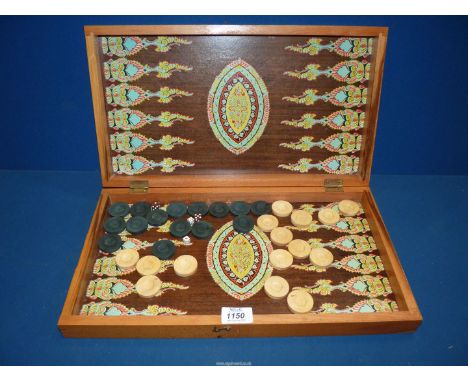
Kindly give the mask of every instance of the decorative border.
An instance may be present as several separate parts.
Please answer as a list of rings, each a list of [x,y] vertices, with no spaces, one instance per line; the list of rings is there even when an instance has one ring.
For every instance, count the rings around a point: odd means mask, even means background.
[[[257,141],[263,133],[268,121],[270,107],[268,91],[264,82],[260,76],[251,65],[239,58],[226,66],[216,77],[209,91],[207,107],[208,117],[211,129],[218,140],[227,150],[237,155],[241,154],[251,148]],[[234,77],[236,73],[241,73],[250,83],[254,87],[257,104],[258,103],[255,123],[246,137],[237,142],[233,140],[225,129],[222,122],[219,118],[218,112],[224,86]]]
[[[159,53],[165,53],[171,50],[173,46],[188,45],[192,43],[191,41],[175,36],[158,36],[153,40],[149,40],[146,38],[142,38],[138,36],[106,36],[101,38],[101,48],[103,53],[109,56],[115,55],[119,57],[125,57],[134,55],[143,49],[146,49],[151,46],[155,46],[155,51]]]
[[[332,280],[326,279],[317,280],[313,286],[295,287],[292,290],[304,290],[311,294],[318,294],[322,296],[331,295],[334,290],[338,290],[342,292],[347,292],[356,295],[370,298],[383,297],[387,296],[393,293],[388,278],[380,275],[373,276],[369,275],[360,275],[362,276],[351,277],[348,281],[333,285]]]
[[[210,241],[207,248],[207,265],[211,275],[216,284],[228,294],[236,299],[243,301],[255,295],[263,286],[266,280],[271,274],[273,269],[269,263],[269,255],[273,249],[271,242],[265,234],[256,227],[248,233],[235,233],[232,222],[228,222],[215,232]],[[222,255],[220,253],[223,249],[223,244],[225,247],[227,237],[233,234],[240,235],[250,242],[253,238],[258,245],[257,250],[262,252],[257,253],[256,259],[260,258],[259,270],[253,279],[242,288],[238,287],[230,280],[225,275],[226,270],[220,263],[219,257]]]
[[[341,269],[351,273],[356,273],[366,275],[374,273],[379,273],[384,271],[384,267],[380,256],[374,255],[357,254],[355,255],[350,255],[332,263],[329,268],[317,267],[313,263],[305,264],[293,264],[291,267],[295,269],[310,272],[316,272],[320,273],[325,272],[330,268]]]
[[[178,315],[186,315],[188,312],[169,307],[156,305],[150,305],[146,308],[140,311],[139,311],[134,308],[129,308],[123,304],[106,301],[100,302],[91,302],[82,306],[80,313],[83,316],[107,316],[111,317],[120,316],[133,316],[137,315],[144,316],[155,316]]]
[[[297,44],[284,47],[287,50],[312,56],[317,55],[320,51],[325,50],[332,52],[334,52],[340,56],[354,59],[361,57],[366,57],[372,54],[373,44],[373,38],[361,37],[341,37],[334,41],[327,44],[322,44],[322,39],[318,38],[309,38],[304,45]]]
[[[370,298],[372,299],[362,300],[354,304],[343,309],[337,309],[338,304],[332,303],[323,303],[320,308],[311,312],[311,313],[322,314],[327,314],[334,313],[332,314],[361,313],[368,313],[391,312],[398,312],[399,310],[397,303],[394,301],[389,299],[385,299],[381,300],[376,298]]]

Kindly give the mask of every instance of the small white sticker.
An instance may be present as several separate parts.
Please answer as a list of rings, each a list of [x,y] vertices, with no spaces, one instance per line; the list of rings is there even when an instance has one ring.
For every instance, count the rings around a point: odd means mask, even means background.
[[[244,307],[240,308],[234,307],[222,307],[221,314],[221,320],[222,324],[246,324],[253,323],[253,312],[251,307]]]

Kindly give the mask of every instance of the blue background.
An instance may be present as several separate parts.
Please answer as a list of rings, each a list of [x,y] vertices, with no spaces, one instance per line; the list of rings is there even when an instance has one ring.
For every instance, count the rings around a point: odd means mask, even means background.
[[[468,316],[466,272],[468,265],[466,234],[468,230],[468,179],[466,165],[468,134],[464,115],[467,105],[465,66],[467,62],[466,36],[468,31],[466,18],[445,17],[302,17],[0,17],[0,32],[2,37],[1,92],[2,117],[0,127],[3,134],[0,180],[0,217],[2,232],[0,251],[2,296],[2,313],[0,317],[0,364],[85,364],[100,365],[115,364],[144,365],[213,364],[220,362],[246,362],[255,365],[275,364],[314,365],[387,365],[468,364]],[[55,327],[101,188],[84,39],[82,27],[87,24],[155,24],[159,23],[242,24],[318,24],[390,26],[390,30],[371,187],[424,317],[423,325],[415,333],[372,336],[173,340],[65,339]]]

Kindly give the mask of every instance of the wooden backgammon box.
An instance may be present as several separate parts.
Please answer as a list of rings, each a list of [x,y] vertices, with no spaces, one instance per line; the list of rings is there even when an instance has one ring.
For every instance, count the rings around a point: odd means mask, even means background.
[[[88,26],[85,31],[103,187],[58,324],[65,337],[221,337],[365,334],[413,331],[422,323],[421,315],[369,186],[387,36],[386,27],[272,26]],[[246,308],[237,311],[236,317],[221,316],[222,308]]]

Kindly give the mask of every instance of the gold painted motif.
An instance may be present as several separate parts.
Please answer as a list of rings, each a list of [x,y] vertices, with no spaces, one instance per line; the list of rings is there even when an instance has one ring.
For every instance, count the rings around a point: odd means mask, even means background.
[[[335,152],[342,154],[353,153],[359,151],[361,148],[362,136],[359,134],[340,133],[331,135],[324,139],[314,142],[314,137],[310,136],[302,136],[299,141],[286,143],[280,143],[280,146],[296,150],[300,150],[304,152],[309,151],[313,148],[317,147],[323,149],[327,149],[328,151]]]
[[[176,122],[187,121],[192,121],[194,118],[181,114],[164,111],[155,117],[149,114],[146,114],[138,110],[134,110],[127,108],[123,108],[121,109],[114,109],[108,112],[108,127],[117,130],[135,130],[140,129],[154,122],[159,122],[157,126],[164,127],[172,127]]]
[[[115,255],[111,257],[105,257],[96,259],[95,263],[93,267],[93,274],[100,276],[111,276],[111,277],[127,275],[135,271],[137,269],[134,267],[123,270],[116,264],[116,260]],[[165,272],[168,268],[173,267],[174,260],[161,260],[161,265],[158,274]]]
[[[320,273],[325,272],[329,269],[333,268],[338,269],[343,269],[349,272],[353,273],[366,274],[379,273],[384,271],[384,267],[380,257],[376,255],[370,255],[358,254],[356,255],[350,255],[332,263],[329,268],[317,267],[313,263],[293,264],[292,268],[309,272],[315,272]]]
[[[318,211],[322,208],[330,208],[334,210],[338,213],[340,214],[340,212],[338,206],[339,202],[331,202],[324,206],[311,204],[309,203],[303,204],[298,208],[310,213],[311,214]],[[364,214],[364,210],[361,204],[359,204],[360,210],[359,208],[358,215],[362,215]]]
[[[248,95],[246,90],[242,84],[238,81],[229,92],[227,99],[226,108],[226,113],[228,121],[233,130],[238,134],[239,134],[244,130],[248,123],[252,109],[249,95]]]
[[[330,295],[335,290],[339,290],[342,292],[349,292],[355,295],[373,298],[382,296],[386,296],[392,293],[392,290],[388,278],[378,275],[376,276],[364,275],[354,277],[345,282],[334,285],[332,284],[332,280],[324,280],[326,279],[318,280],[313,286],[296,287],[292,290],[301,289],[311,294],[318,294],[322,296]]]
[[[125,58],[120,58],[115,60],[110,60],[104,63],[104,73],[105,79],[112,81],[125,82],[130,82],[135,81],[151,73],[155,72],[157,78],[165,79],[171,77],[174,72],[189,71],[193,69],[188,66],[175,63],[170,63],[166,61],[159,62],[157,66],[151,67],[134,60],[129,60]]]
[[[208,269],[215,283],[228,294],[238,300],[245,300],[251,297],[262,289],[265,282],[272,273],[272,268],[269,262],[269,254],[273,249],[271,243],[266,235],[256,227],[248,233],[239,233],[234,230],[232,221],[227,223],[217,230],[209,241],[207,248],[207,254],[206,258]]]
[[[360,159],[358,156],[350,155],[336,155],[314,164],[312,158],[301,158],[296,163],[282,164],[278,165],[279,168],[302,173],[306,173],[313,169],[326,172],[332,174],[353,174],[357,172],[359,167]]]
[[[179,167],[193,167],[195,163],[188,162],[181,160],[170,158],[163,158],[159,163],[134,154],[126,154],[124,155],[118,155],[112,158],[113,171],[117,174],[134,175],[141,174],[149,170],[160,168],[160,171],[164,173],[172,173]]]
[[[341,217],[339,221],[332,225],[323,225],[314,219],[309,226],[305,227],[297,227],[292,225],[284,226],[291,230],[307,232],[311,233],[316,232],[320,229],[333,230],[337,232],[352,234],[365,233],[370,231],[370,228],[367,219],[358,217]]]
[[[158,125],[162,127],[172,127],[175,122],[188,121],[192,121],[194,117],[190,117],[182,114],[176,113],[172,113],[168,111],[164,111],[155,119],[160,122],[159,123]]]
[[[338,314],[343,313],[365,313],[388,312],[395,312],[399,310],[396,302],[389,299],[380,300],[374,298],[360,301],[351,306],[347,306],[346,308],[342,309],[338,309],[338,304],[332,303],[325,303],[321,305],[319,309],[310,312],[312,313],[334,313]]]
[[[322,43],[323,40],[319,38],[310,38],[303,44],[290,45],[284,48],[287,50],[312,56],[317,55],[320,51],[325,50],[336,53],[341,56],[354,59],[360,57],[366,57],[372,54],[373,44],[373,38],[342,37],[327,44]]]
[[[351,60],[349,61],[344,61],[337,64],[330,68],[324,70],[320,70],[320,64],[309,64],[301,70],[289,71],[283,72],[287,76],[310,81],[316,80],[319,76],[324,75],[332,78],[340,82],[345,82],[349,84],[360,82],[366,82],[369,78],[371,64],[364,60],[364,61]]]
[[[137,36],[109,36],[105,37],[101,37],[101,44],[102,52],[110,56],[115,55],[119,57],[123,57],[135,55],[142,50],[146,49],[149,47],[154,47],[155,52],[164,53],[170,51],[175,46],[192,44],[192,42],[183,38],[175,36],[158,36],[151,40]]]
[[[293,103],[307,105],[307,106],[314,105],[316,101],[321,100],[324,102],[328,102],[336,106],[348,108],[364,106],[367,102],[367,97],[368,89],[362,85],[358,86],[348,85],[336,88],[329,92],[319,95],[317,89],[305,89],[301,95],[285,96],[282,99]]]
[[[109,105],[127,107],[139,105],[146,100],[156,97],[158,103],[171,103],[175,97],[191,96],[194,94],[180,89],[164,86],[157,91],[153,92],[144,89],[138,86],[130,85],[127,83],[122,83],[117,85],[112,85],[105,88],[106,100]]]
[[[300,119],[287,120],[281,121],[281,123],[290,126],[306,129],[310,129],[317,125],[327,126],[327,127],[335,130],[339,130],[344,132],[354,130],[358,130],[364,128],[366,113],[358,109],[356,110],[345,109],[334,112],[326,117],[318,119],[316,118],[316,114],[310,113],[303,114]]]
[[[375,251],[377,248],[373,237],[368,235],[345,235],[347,236],[342,236],[335,240],[326,243],[322,243],[322,239],[314,238],[308,240],[308,241],[312,248],[325,247],[336,248],[344,251],[357,253],[361,253]]]
[[[106,278],[98,278],[89,282],[86,292],[86,297],[94,300],[98,298],[104,300],[110,300],[122,298],[136,292],[134,284],[130,281],[125,279],[120,279],[116,277],[110,277]],[[170,282],[163,282],[160,289],[156,296],[160,296],[166,292],[172,290],[184,290],[190,288],[187,286]]]
[[[146,308],[140,311],[139,311],[134,308],[129,308],[125,305],[108,301],[103,301],[101,302],[91,302],[82,306],[80,313],[83,316],[107,316],[111,317],[120,316],[132,316],[136,315],[147,316],[185,315],[187,312],[169,307],[156,305],[150,305]]]
[[[227,65],[218,75],[213,82],[208,95],[207,111],[209,124],[215,136],[225,148],[236,155],[240,155],[252,147],[261,136],[267,124],[269,113],[269,100],[268,91],[261,77],[251,65],[239,58]]]
[[[246,276],[251,269],[254,262],[254,252],[252,246],[246,238],[242,234],[238,234],[238,235],[234,237],[228,247],[227,252],[227,261],[229,266],[235,275],[240,279]]]
[[[176,145],[193,144],[194,141],[183,138],[177,136],[165,135],[158,139],[149,138],[141,134],[127,131],[125,132],[117,132],[110,135],[110,139],[111,149],[119,153],[121,152],[130,154],[140,152],[150,147],[159,146],[159,150],[169,151],[173,149]]]

